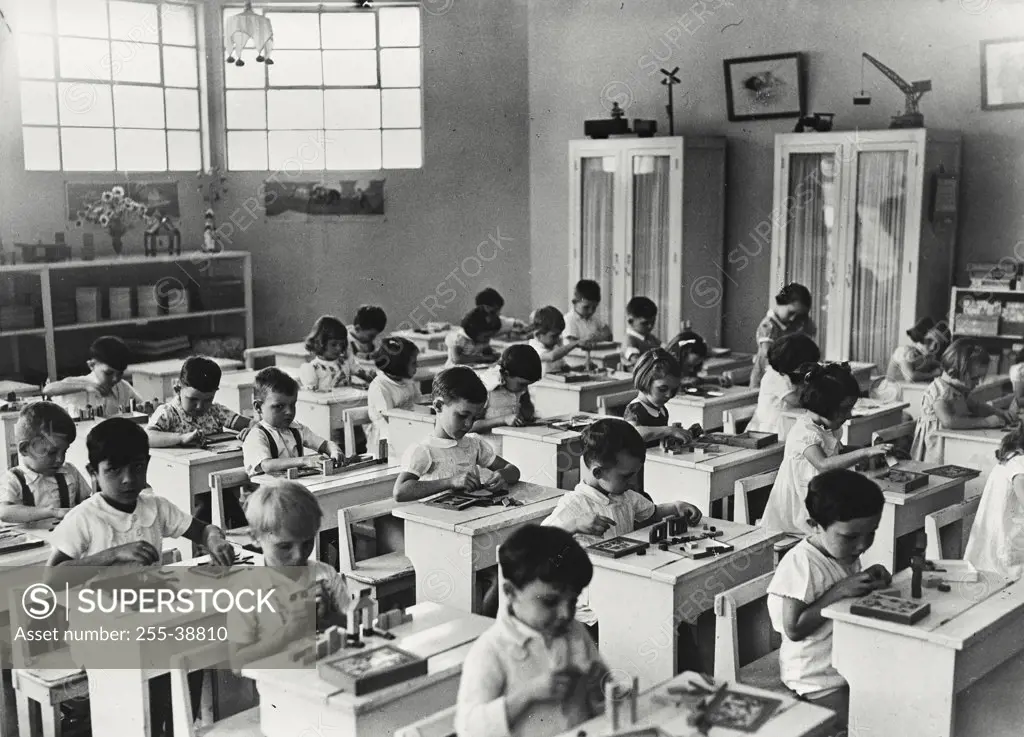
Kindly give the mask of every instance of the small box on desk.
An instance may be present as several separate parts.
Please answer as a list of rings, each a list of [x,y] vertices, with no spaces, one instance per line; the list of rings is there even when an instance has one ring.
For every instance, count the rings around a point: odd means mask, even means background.
[[[426,660],[391,645],[383,645],[363,650],[324,662],[318,664],[318,674],[322,679],[358,696],[368,693],[427,674],[428,664]]]
[[[99,322],[102,318],[102,305],[100,291],[99,287],[78,287],[75,291],[77,321],[80,323],[88,323]]]
[[[133,318],[132,305],[132,289],[129,287],[110,287],[108,291],[109,319],[114,320],[124,320]]]

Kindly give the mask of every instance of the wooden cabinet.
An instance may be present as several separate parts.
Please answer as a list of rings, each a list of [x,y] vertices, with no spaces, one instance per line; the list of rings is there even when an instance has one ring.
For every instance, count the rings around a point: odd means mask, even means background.
[[[926,314],[938,321],[946,314],[954,266],[961,151],[961,134],[925,129],[779,134],[775,141],[774,199],[771,277],[768,303],[782,284],[795,281],[809,287],[813,300],[811,315],[818,326],[818,341],[825,359],[868,361],[884,368],[894,348],[905,341],[905,330]]]
[[[674,336],[686,320],[714,346],[721,343],[722,301],[723,293],[721,269],[724,246],[725,138],[695,136],[570,141],[570,237],[569,296],[579,278],[593,279],[602,286],[602,302],[599,314],[609,323],[616,339],[621,340],[626,330],[626,305],[633,296],[648,296],[659,306],[657,332],[664,341]]]

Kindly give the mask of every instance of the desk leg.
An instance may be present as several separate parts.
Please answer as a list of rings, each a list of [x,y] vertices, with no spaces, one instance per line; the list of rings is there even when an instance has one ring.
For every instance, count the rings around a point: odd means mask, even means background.
[[[138,737],[151,737],[149,683],[142,669],[88,669],[88,674],[92,735],[134,735]]]
[[[417,602],[427,601],[445,605],[465,612],[476,613],[477,589],[472,550],[468,543],[468,538],[452,531],[411,523],[407,520],[405,524],[405,554],[413,563],[415,570]]]

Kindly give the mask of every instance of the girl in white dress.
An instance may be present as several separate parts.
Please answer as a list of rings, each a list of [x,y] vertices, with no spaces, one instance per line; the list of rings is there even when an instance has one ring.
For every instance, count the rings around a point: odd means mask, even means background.
[[[781,337],[769,348],[768,359],[769,366],[765,371],[759,390],[757,408],[747,428],[751,431],[775,433],[782,437],[782,411],[800,408],[799,394],[804,375],[811,367],[806,364],[816,364],[820,359],[820,350],[814,341],[802,332]]]
[[[305,342],[306,351],[314,355],[312,359],[302,364],[299,369],[299,382],[302,389],[319,392],[328,392],[338,387],[350,385],[357,369],[349,350],[349,336],[346,327],[338,318],[328,315],[318,318]]]
[[[368,451],[376,453],[379,441],[389,439],[388,411],[392,409],[412,409],[421,396],[418,382],[413,378],[417,372],[419,348],[406,338],[390,337],[383,340],[375,356],[375,365],[378,370],[368,389],[367,404],[371,426],[368,435]]]
[[[1004,437],[996,454],[1000,462],[989,475],[970,534],[964,557],[978,569],[992,571],[1013,579],[1019,579],[1024,571],[1024,424],[1020,424]]]

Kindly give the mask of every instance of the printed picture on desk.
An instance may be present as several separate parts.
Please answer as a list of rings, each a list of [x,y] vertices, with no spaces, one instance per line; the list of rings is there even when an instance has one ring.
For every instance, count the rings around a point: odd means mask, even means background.
[[[342,180],[336,188],[317,182],[286,183],[282,182],[266,182],[264,186],[264,207],[267,217],[307,220],[311,216],[384,216],[384,179],[376,180]]]
[[[66,184],[67,217],[71,221],[84,219],[84,212],[90,207],[102,201],[105,193],[111,193],[118,186],[123,191],[123,196],[146,207],[146,215],[180,218],[180,207],[177,182],[164,182],[148,183],[140,182],[112,183],[70,183]]]

